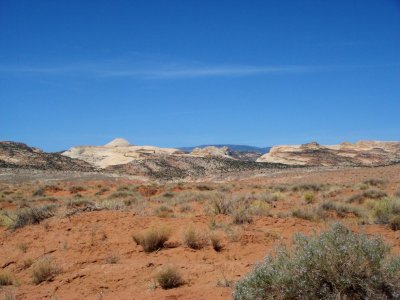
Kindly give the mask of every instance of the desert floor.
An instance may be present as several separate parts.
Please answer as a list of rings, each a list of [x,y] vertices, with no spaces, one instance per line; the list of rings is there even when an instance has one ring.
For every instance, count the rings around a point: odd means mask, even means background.
[[[323,230],[335,222],[343,222],[355,231],[380,236],[391,245],[393,255],[400,253],[400,232],[394,224],[383,224],[376,216],[376,203],[400,196],[400,165],[386,167],[333,170],[306,170],[296,169],[255,178],[221,182],[188,182],[159,184],[116,178],[86,178],[78,180],[41,180],[37,178],[16,183],[6,180],[0,181],[0,273],[12,279],[12,284],[0,287],[2,294],[13,299],[230,299],[235,282],[245,275],[272,250],[283,244],[290,246],[293,235],[298,232],[309,234]],[[158,250],[148,253],[132,238],[152,228],[169,233],[168,240]],[[157,280],[157,274],[166,267],[172,267],[182,276],[183,284],[177,288],[162,289]],[[58,271],[37,283],[33,274],[45,262]],[[21,219],[22,214],[37,213],[35,207],[44,215],[43,220]]]

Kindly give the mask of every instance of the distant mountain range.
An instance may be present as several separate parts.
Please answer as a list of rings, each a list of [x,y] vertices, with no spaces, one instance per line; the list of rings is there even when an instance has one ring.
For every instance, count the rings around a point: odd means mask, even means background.
[[[219,147],[223,147],[225,146],[229,148],[230,150],[240,152],[255,152],[264,154],[269,152],[271,148],[272,147],[258,147],[246,145],[242,145],[222,144],[209,144],[205,145],[202,145],[190,147],[180,147],[176,149],[178,149],[186,152],[190,152],[195,148],[203,148],[211,146]]]

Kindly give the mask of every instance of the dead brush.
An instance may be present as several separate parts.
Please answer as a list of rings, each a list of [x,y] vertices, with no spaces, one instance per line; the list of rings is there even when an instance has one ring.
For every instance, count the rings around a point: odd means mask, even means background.
[[[57,266],[55,264],[50,258],[45,258],[35,264],[32,273],[33,284],[38,284],[44,281],[52,280],[53,278],[61,272],[61,269]]]
[[[170,231],[168,228],[162,227],[154,227],[156,228],[151,228],[144,231],[145,232],[133,234],[133,239],[136,243],[137,244],[142,246],[144,251],[147,253],[153,252],[162,248],[163,248],[165,242],[169,239],[170,235]]]
[[[170,289],[178,287],[184,284],[182,277],[175,267],[169,266],[163,268],[156,274],[155,278],[159,285],[164,289]]]
[[[189,248],[197,250],[204,248],[208,243],[206,236],[193,228],[194,227],[189,227],[183,234],[183,244]]]

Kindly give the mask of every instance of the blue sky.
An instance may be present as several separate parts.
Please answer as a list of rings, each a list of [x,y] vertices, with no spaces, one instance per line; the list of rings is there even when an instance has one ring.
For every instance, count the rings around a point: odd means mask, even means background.
[[[163,146],[187,146],[209,143],[230,143],[262,146],[303,143],[314,140],[326,144],[365,139],[400,140],[400,0],[346,0],[326,1],[290,0],[239,1],[231,0],[205,1],[144,0],[140,1],[26,1],[0,0],[0,140],[16,140],[51,151],[56,151],[83,144],[101,145],[116,137],[123,137],[135,144],[147,144]]]

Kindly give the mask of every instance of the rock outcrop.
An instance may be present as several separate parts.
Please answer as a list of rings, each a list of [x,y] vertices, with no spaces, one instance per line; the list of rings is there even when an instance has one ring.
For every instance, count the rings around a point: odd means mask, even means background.
[[[7,141],[0,142],[0,167],[7,168],[19,168],[28,169],[49,170],[72,171],[79,171],[84,172],[93,171],[96,169],[86,162],[76,159],[66,157],[58,153],[47,153],[37,148],[27,146],[26,144]]]
[[[322,146],[315,142],[301,145],[281,146],[272,147],[270,152],[260,157],[256,162],[282,163],[282,164],[302,166],[379,166],[388,165],[400,162],[400,142],[361,141],[353,144],[347,142],[337,145]]]
[[[223,147],[208,146],[208,147],[201,148],[197,148],[193,149],[190,155],[198,157],[217,157],[233,159],[232,154],[229,148],[225,146]]]
[[[142,146],[130,145],[128,141],[118,138],[103,146],[82,146],[74,147],[62,153],[62,155],[72,158],[80,159],[100,168],[105,168],[109,166],[126,164],[132,161],[143,159],[153,156],[179,154],[183,154],[183,152],[177,149],[171,148],[163,148],[152,146]]]

